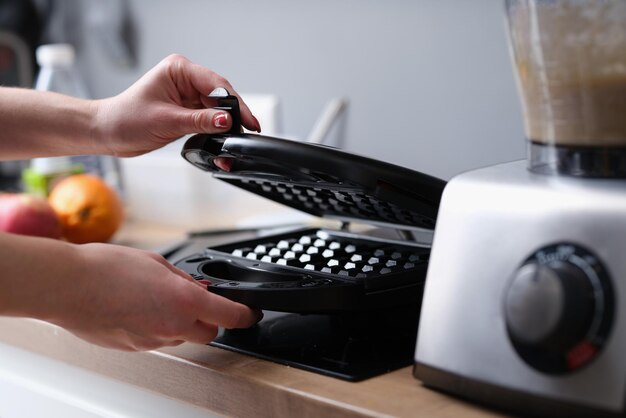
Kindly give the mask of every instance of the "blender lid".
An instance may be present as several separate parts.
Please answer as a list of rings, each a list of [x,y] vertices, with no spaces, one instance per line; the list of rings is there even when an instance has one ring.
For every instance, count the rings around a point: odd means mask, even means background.
[[[282,204],[316,216],[350,222],[359,222],[402,229],[434,229],[436,218],[441,197],[446,181],[415,171],[388,163],[346,152],[333,147],[253,134],[231,133],[224,134],[197,134],[186,141],[181,154],[188,162],[201,169],[212,173],[214,177]]]

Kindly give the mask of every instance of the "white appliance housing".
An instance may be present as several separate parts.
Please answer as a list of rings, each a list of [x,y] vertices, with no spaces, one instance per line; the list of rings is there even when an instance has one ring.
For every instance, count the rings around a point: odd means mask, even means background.
[[[440,207],[426,283],[416,350],[414,375],[427,385],[471,399],[523,413],[537,413],[555,415],[624,414],[626,386],[626,314],[623,309],[626,295],[626,180],[577,178],[534,174],[526,170],[526,161],[517,161],[468,172],[451,180],[445,189]]]

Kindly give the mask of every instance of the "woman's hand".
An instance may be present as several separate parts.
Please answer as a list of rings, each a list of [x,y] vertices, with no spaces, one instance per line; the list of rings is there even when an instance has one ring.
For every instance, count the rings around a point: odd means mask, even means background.
[[[83,339],[102,346],[126,350],[145,350],[180,344],[185,341],[204,344],[210,342],[216,335],[219,326],[227,328],[244,328],[255,324],[260,318],[260,312],[212,293],[156,253],[110,244],[90,244],[76,245],[56,240],[1,233],[0,241],[0,315],[31,317],[54,323],[67,329]]]
[[[224,132],[231,128],[232,120],[227,111],[210,109],[215,103],[206,96],[217,87],[224,87],[232,94],[239,97],[242,122],[245,127],[254,131],[260,131],[260,126],[258,122],[227,80],[210,70],[194,63],[179,55],[171,55],[163,60],[128,89],[117,96],[95,102],[96,112],[92,137],[95,142],[94,147],[103,153],[119,156],[133,156],[142,154],[161,147],[174,140],[191,133],[215,133]]]
[[[229,82],[209,69],[192,63],[182,56],[172,55],[163,60],[125,91],[115,97],[99,100],[85,100],[50,92],[44,92],[28,89],[0,87],[0,160],[23,159],[64,155],[104,154],[120,156],[130,156],[139,155],[161,147],[187,134],[224,132],[230,129],[232,122],[230,114],[224,110],[210,109],[216,106],[216,101],[207,97],[216,87],[225,87],[232,95],[237,95]],[[242,125],[251,130],[260,132],[260,126],[245,103],[240,99]]]
[[[69,278],[69,285],[75,287],[61,293],[66,298],[58,299],[50,321],[63,327],[83,339],[101,346],[125,350],[146,350],[164,346],[178,345],[185,341],[206,344],[215,338],[219,326],[227,328],[244,328],[255,324],[260,318],[260,312],[207,291],[206,287],[194,282],[190,276],[172,265],[156,253],[108,244],[87,244],[77,247],[80,255],[75,270],[79,277]]]

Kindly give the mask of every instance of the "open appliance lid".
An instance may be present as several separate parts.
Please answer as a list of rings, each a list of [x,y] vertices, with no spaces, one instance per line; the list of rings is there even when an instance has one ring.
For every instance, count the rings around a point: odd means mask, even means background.
[[[225,134],[198,134],[188,139],[182,150],[182,156],[197,168],[213,173],[214,177],[282,204],[316,216],[350,222],[359,222],[403,229],[434,229],[440,199],[445,185],[445,181],[402,167],[342,151],[336,148],[253,134],[229,133]]]

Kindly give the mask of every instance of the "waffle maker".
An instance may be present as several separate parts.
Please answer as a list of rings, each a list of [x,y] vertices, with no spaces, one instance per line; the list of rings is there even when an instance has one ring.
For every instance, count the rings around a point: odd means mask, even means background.
[[[207,290],[255,308],[274,311],[302,313],[331,313],[370,310],[400,306],[419,306],[431,246],[404,239],[381,239],[349,232],[348,224],[355,222],[404,231],[409,238],[412,232],[433,229],[445,181],[398,166],[345,152],[332,147],[252,134],[242,134],[237,99],[221,87],[210,95],[218,100],[218,108],[228,110],[233,117],[233,127],[227,134],[198,134],[187,140],[182,151],[182,157],[198,168],[211,173],[213,177],[285,205],[319,217],[342,221],[342,230],[308,229],[211,247],[177,261],[175,265],[207,285]]]

